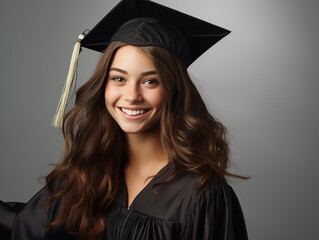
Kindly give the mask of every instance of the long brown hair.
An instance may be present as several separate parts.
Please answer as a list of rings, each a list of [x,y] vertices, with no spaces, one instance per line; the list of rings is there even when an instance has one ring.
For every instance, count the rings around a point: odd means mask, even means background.
[[[76,93],[75,105],[65,116],[62,129],[65,141],[63,154],[60,161],[46,179],[48,188],[51,194],[49,205],[60,199],[62,205],[58,217],[48,227],[53,227],[63,223],[68,233],[75,235],[80,239],[96,239],[105,231],[105,211],[118,196],[123,178],[124,165],[127,158],[127,151],[124,133],[110,115],[105,107],[104,93],[108,70],[117,49],[126,44],[119,42],[113,42],[108,47],[102,57],[93,76]],[[203,101],[188,74],[185,65],[175,55],[160,47],[152,46],[140,47],[153,61],[162,83],[164,95],[160,124],[161,128],[160,136],[163,147],[169,157],[170,163],[174,162],[176,169],[181,169],[193,172],[201,176],[200,188],[211,181],[228,176],[236,176],[227,172],[229,148],[226,139],[226,128],[210,115]]]

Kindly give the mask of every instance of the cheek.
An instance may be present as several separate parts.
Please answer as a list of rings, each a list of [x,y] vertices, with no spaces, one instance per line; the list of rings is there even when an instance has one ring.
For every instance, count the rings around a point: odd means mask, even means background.
[[[153,105],[159,107],[162,105],[163,99],[163,93],[162,89],[158,89],[157,91],[152,94]]]
[[[118,98],[117,93],[110,84],[107,84],[106,86],[104,95],[105,99],[106,107],[108,108],[114,104]]]

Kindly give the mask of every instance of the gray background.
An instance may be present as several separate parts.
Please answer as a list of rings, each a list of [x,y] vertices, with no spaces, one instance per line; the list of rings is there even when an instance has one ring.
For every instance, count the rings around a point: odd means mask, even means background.
[[[175,0],[156,0],[156,2],[175,8],[231,30],[232,33],[207,52],[188,69],[213,114],[229,128],[232,154],[231,171],[252,177],[248,181],[232,180],[231,183],[239,197],[246,218],[250,239],[319,239],[318,227],[319,197],[317,184],[319,136],[318,77],[319,57],[319,1],[303,0],[283,0],[279,1],[243,0],[214,1],[210,0]],[[1,0],[0,7],[1,44],[0,49],[1,72],[0,107],[1,111],[0,124],[0,199],[7,201],[27,201],[44,185],[43,180],[38,183],[37,178],[47,175],[52,168],[49,164],[58,162],[62,150],[63,140],[60,131],[50,126],[67,72],[73,46],[78,36],[84,29],[93,27],[118,0],[65,1],[31,0]],[[79,65],[79,85],[86,81],[93,71],[99,55],[89,50],[84,50],[81,54]]]

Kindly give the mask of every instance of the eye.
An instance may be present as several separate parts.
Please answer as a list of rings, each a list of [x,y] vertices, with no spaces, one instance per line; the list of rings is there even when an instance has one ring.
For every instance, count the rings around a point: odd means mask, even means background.
[[[110,79],[117,83],[121,83],[124,82],[124,78],[120,77],[119,77],[115,76],[117,77],[113,77]]]
[[[159,83],[159,81],[155,79],[148,79],[144,81],[143,84],[148,85],[158,85]]]

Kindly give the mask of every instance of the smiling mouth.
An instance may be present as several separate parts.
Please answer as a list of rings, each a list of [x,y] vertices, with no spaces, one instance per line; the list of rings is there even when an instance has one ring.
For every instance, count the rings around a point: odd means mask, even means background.
[[[126,115],[133,116],[141,115],[148,111],[147,109],[133,110],[128,109],[124,108],[120,107],[122,108],[120,108],[122,112],[124,112]]]

